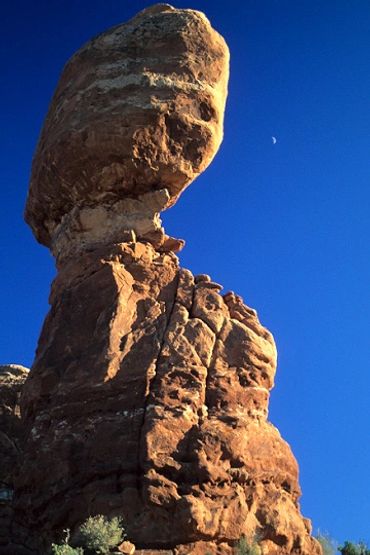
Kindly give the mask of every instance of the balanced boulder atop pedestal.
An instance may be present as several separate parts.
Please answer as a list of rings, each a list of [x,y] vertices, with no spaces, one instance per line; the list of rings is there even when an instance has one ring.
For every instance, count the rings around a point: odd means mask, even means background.
[[[51,248],[59,266],[50,297],[51,308],[40,336],[36,357],[22,395],[21,409],[26,438],[21,469],[15,480],[15,516],[12,526],[17,542],[43,552],[69,528],[72,534],[87,517],[99,514],[122,517],[128,537],[142,555],[232,555],[237,541],[244,535],[252,541],[257,536],[263,555],[321,555],[320,545],[311,537],[310,522],[302,517],[299,506],[298,465],[289,447],[274,426],[267,421],[269,396],[276,369],[276,351],[273,337],[260,323],[256,313],[232,292],[221,294],[222,287],[203,274],[196,276],[181,267],[174,253],[182,243],[165,235],[158,214],[173,204],[186,186],[209,164],[221,141],[228,72],[228,48],[202,13],[161,4],[145,10],[128,22],[100,35],[78,51],[65,68],[47,117],[34,160],[26,217],[38,239]]]

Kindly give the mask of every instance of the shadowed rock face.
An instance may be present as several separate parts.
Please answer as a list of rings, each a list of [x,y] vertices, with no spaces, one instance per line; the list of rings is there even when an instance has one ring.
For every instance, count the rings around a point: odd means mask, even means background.
[[[8,365],[0,365],[0,552],[17,553],[11,543],[11,530],[13,518],[13,502],[14,480],[15,472],[20,461],[22,428],[19,402],[22,387],[28,374],[28,369],[19,365],[12,364]]]
[[[13,488],[13,479],[14,467],[17,463],[20,446],[21,429],[19,400],[22,386],[26,379],[29,370],[23,366],[10,364],[12,365],[0,365],[0,438],[1,454],[0,477],[0,487],[6,487]]]
[[[235,293],[220,294],[221,287],[205,275],[195,276],[180,267],[175,253],[183,243],[164,234],[158,212],[174,203],[180,192],[209,164],[221,140],[227,77],[228,50],[222,38],[214,31],[202,13],[159,5],[144,11],[125,25],[120,25],[89,42],[67,64],[51,106],[34,161],[26,216],[38,239],[50,247],[57,260],[59,272],[53,284],[50,299],[51,308],[41,334],[35,360],[23,392],[21,406],[26,438],[23,465],[16,478],[14,533],[19,543],[43,550],[68,526],[73,531],[89,514],[122,515],[129,537],[143,554],[192,555],[232,555],[234,543],[244,534],[251,538],[258,534],[264,555],[319,555],[322,551],[310,535],[310,523],[299,514],[298,467],[287,443],[267,420],[268,402],[276,368],[276,348],[271,334],[260,324],[256,314]]]
[[[32,175],[25,217],[40,242],[53,246],[54,236],[60,234],[60,222],[72,209],[105,205],[109,207],[126,198],[135,198],[165,188],[169,193],[162,201],[161,210],[175,202],[179,195],[208,165],[218,149],[222,139],[223,118],[227,89],[229,52],[224,40],[211,26],[204,14],[193,10],[180,10],[163,4],[145,10],[127,23],[119,25],[91,40],[74,55],[65,67],[50,107],[33,162]],[[122,229],[125,210],[120,207]],[[80,228],[85,230],[88,223],[80,221]]]

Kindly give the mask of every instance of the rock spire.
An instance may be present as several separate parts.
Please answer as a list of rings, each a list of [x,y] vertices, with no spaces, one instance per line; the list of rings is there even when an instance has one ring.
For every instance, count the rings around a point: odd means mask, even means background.
[[[91,514],[123,517],[129,539],[143,555],[231,555],[238,538],[258,536],[263,555],[319,555],[322,551],[311,535],[310,522],[299,513],[298,466],[287,443],[267,420],[268,402],[276,369],[276,347],[272,336],[260,323],[256,313],[232,292],[221,294],[222,287],[205,275],[196,276],[181,267],[175,253],[183,244],[165,235],[158,213],[174,203],[186,186],[209,165],[221,142],[228,75],[228,47],[202,13],[159,4],[91,40],[76,53],[66,65],[49,110],[34,159],[25,216],[37,239],[51,249],[57,260],[58,271],[50,296],[51,308],[43,326],[34,363],[23,390],[21,405],[24,430],[23,464],[15,479],[13,535],[33,553],[47,548],[67,526],[72,531]]]

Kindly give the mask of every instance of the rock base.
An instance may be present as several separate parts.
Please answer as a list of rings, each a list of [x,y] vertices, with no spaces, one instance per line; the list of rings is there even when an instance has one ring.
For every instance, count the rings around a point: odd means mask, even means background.
[[[45,545],[67,527],[73,529],[90,515],[122,516],[130,540],[140,548],[163,549],[179,555],[190,553],[228,554],[240,536],[254,537],[257,532],[267,553],[312,555],[321,553],[299,511],[298,467],[289,447],[267,420],[268,402],[276,367],[276,350],[272,336],[259,322],[255,310],[249,309],[235,293],[220,294],[221,286],[202,275],[194,277],[189,271],[180,268],[177,257],[171,252],[158,252],[150,243],[130,242],[103,247],[68,260],[62,267],[52,287],[51,306],[39,342],[36,359],[24,389],[22,404],[23,421],[29,433],[24,454],[24,464],[17,479],[15,503],[19,523],[28,526],[29,536],[37,541],[42,536]]]

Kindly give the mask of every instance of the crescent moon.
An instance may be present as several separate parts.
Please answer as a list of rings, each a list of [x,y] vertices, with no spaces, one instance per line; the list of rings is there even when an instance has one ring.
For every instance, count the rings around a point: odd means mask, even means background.
[[[275,144],[277,143],[277,140],[275,136],[270,137],[272,138],[272,143]]]

